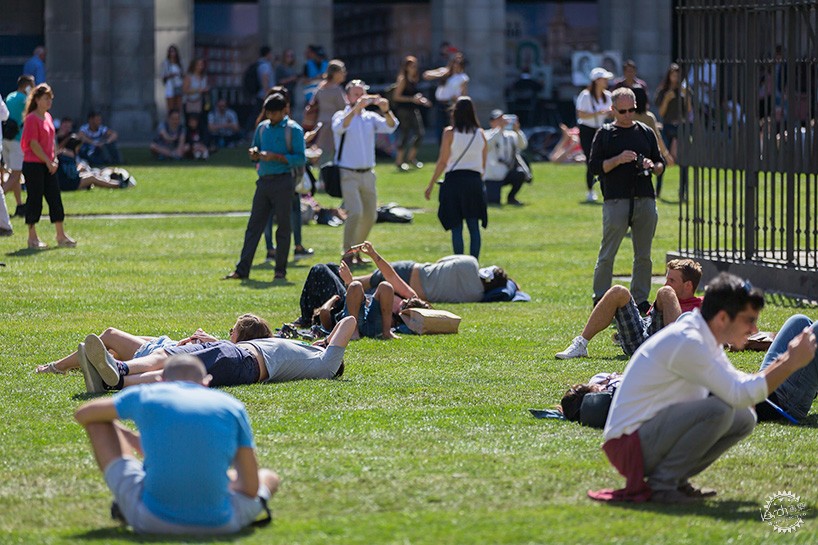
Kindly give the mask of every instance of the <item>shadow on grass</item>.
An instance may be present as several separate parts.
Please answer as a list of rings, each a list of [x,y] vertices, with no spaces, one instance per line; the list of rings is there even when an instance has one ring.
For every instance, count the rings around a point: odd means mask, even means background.
[[[294,285],[294,283],[289,281],[286,279],[272,279],[268,281],[264,281],[248,278],[244,279],[241,279],[241,283],[242,287],[247,287],[251,289],[267,289],[273,287],[281,287]]]
[[[762,504],[758,502],[739,500],[711,500],[706,502],[687,504],[680,504],[672,505],[647,502],[638,504],[625,502],[615,502],[608,505],[635,511],[650,512],[671,515],[687,516],[692,515],[705,516],[718,520],[725,521],[760,520],[760,511]],[[811,512],[801,518],[810,519],[815,518],[815,514]]]
[[[582,205],[591,206],[602,206],[604,202],[600,199],[601,200],[592,201],[584,200],[578,201],[578,204]]]
[[[4,254],[8,257],[24,257],[33,255],[48,251],[59,249],[59,246],[49,246],[48,248],[40,249],[30,248],[26,247]]]
[[[71,537],[76,539],[106,543],[115,540],[122,540],[137,543],[208,543],[230,541],[235,541],[249,536],[255,533],[255,528],[246,528],[239,532],[232,534],[211,536],[189,535],[151,535],[137,534],[123,526],[93,529],[83,533],[75,534]]]

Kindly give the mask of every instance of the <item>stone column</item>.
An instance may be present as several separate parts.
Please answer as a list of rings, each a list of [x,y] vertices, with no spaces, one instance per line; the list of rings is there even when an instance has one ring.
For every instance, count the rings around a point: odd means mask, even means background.
[[[636,62],[638,69],[638,76],[649,84],[649,92],[653,94],[671,61],[672,41],[672,0],[599,0],[600,46],[602,50],[611,49],[621,51],[623,61],[630,58]]]
[[[470,78],[468,90],[475,103],[482,124],[487,124],[488,114],[492,108],[505,108],[504,88],[505,84],[505,0],[432,0],[432,35],[433,53],[437,52],[438,45],[445,40],[464,52],[468,62],[466,71]]]
[[[158,118],[163,119],[167,112],[164,85],[162,81],[162,64],[166,57],[168,47],[173,44],[177,45],[183,65],[182,67],[185,71],[194,53],[194,0],[156,0],[154,18],[154,56],[153,61],[155,73],[153,84],[154,99]]]
[[[107,114],[107,124],[116,129],[123,140],[147,140],[152,135],[156,117],[154,82],[155,77],[154,12],[154,0],[91,0],[92,21],[90,74],[93,82],[91,97],[92,107]]]
[[[45,45],[47,50],[46,69],[47,81],[55,92],[55,101],[51,112],[55,119],[66,116],[81,120],[87,108],[85,97],[87,89],[84,73],[86,56],[84,54],[84,33],[86,27],[84,3],[66,2],[62,0],[45,0]]]
[[[308,44],[323,45],[329,59],[333,57],[333,0],[300,0],[296,2],[289,0],[259,0],[259,35],[260,45],[269,45],[277,55],[287,48],[293,48],[296,56],[296,66],[302,66],[306,60],[304,53]],[[300,91],[296,93],[294,109],[303,108],[303,100]]]

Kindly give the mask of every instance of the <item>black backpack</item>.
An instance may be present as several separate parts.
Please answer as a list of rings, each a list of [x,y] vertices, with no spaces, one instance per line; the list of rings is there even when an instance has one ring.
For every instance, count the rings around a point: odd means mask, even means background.
[[[2,123],[2,135],[3,139],[10,140],[15,138],[19,132],[19,126],[14,119],[8,119]]]
[[[260,90],[260,86],[258,78],[258,68],[261,61],[257,60],[247,67],[242,78],[242,89],[248,99],[254,99]]]

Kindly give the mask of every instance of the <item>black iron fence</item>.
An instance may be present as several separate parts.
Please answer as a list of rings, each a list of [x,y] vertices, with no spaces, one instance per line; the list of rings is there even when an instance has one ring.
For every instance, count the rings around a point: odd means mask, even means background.
[[[818,299],[818,128],[815,123],[818,98],[818,12],[815,1],[753,0],[678,0],[679,61],[689,104],[688,121],[679,127],[679,156],[681,183],[679,226],[679,254],[702,261],[706,272],[729,269],[754,279],[765,288]]]

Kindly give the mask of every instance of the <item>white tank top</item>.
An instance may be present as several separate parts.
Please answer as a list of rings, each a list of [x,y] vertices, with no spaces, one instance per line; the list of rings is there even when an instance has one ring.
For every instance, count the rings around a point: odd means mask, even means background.
[[[453,130],[453,140],[451,146],[450,154],[446,169],[446,173],[452,170],[472,170],[482,174],[483,172],[483,150],[485,143],[482,133],[482,129],[477,129],[476,133],[464,133]]]

